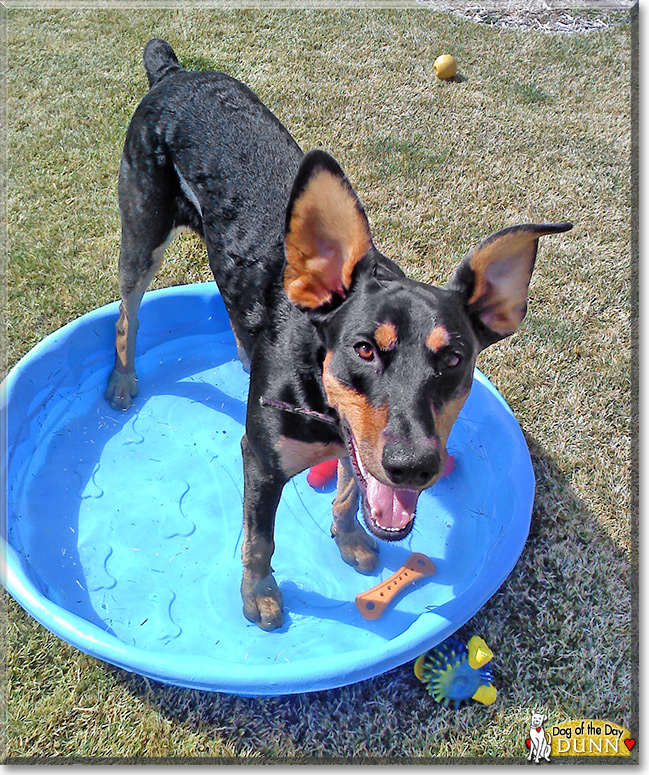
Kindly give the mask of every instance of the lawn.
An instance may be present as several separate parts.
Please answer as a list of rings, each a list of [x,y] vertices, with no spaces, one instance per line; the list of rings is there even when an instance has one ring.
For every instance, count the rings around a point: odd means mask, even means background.
[[[405,761],[413,757],[523,757],[530,710],[544,710],[551,722],[582,718],[608,719],[638,733],[637,620],[632,593],[637,569],[636,526],[632,495],[632,385],[631,270],[633,190],[631,172],[631,25],[572,35],[496,29],[422,7],[409,10],[13,10],[8,12],[8,204],[7,367],[48,334],[87,311],[116,299],[119,222],[115,179],[129,118],[146,90],[141,48],[153,35],[169,39],[186,68],[218,68],[246,82],[287,126],[303,149],[322,146],[339,160],[367,209],[377,246],[416,279],[443,283],[458,260],[484,236],[513,223],[573,221],[572,233],[542,239],[526,319],[516,335],[484,352],[478,364],[506,398],[523,427],[532,455],[538,485],[530,536],[517,566],[496,595],[458,634],[480,633],[494,651],[498,702],[487,708],[472,703],[457,711],[435,706],[406,664],[372,680],[339,689],[300,696],[254,699],[166,687],[98,662],[53,637],[8,598],[6,605],[7,757],[241,757],[245,759],[375,757]],[[184,235],[173,243],[153,288],[211,279],[201,242]],[[433,59],[448,50],[456,56],[462,78],[445,84],[433,76]]]

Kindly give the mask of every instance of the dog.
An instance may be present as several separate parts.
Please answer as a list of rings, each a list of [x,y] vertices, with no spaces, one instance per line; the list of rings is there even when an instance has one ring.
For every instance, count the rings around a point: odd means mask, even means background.
[[[377,567],[377,538],[388,542],[403,539],[412,528],[418,495],[441,477],[447,457],[446,443],[453,424],[471,388],[476,357],[482,349],[514,332],[525,315],[528,288],[540,236],[570,230],[571,223],[514,226],[497,232],[470,252],[444,287],[409,280],[395,262],[382,255],[374,245],[364,208],[338,163],[321,149],[304,154],[287,130],[249,88],[229,76],[212,71],[186,72],[168,42],[153,38],[144,48],[144,64],[150,88],[133,114],[127,133],[117,179],[122,232],[119,265],[120,310],[116,326],[116,358],[104,396],[114,408],[127,410],[138,392],[134,358],[140,300],[162,261],[165,248],[179,229],[190,228],[204,239],[211,268],[228,313],[240,357],[250,374],[246,425],[241,444],[244,469],[242,609],[246,618],[269,631],[283,624],[283,597],[272,575],[275,515],[284,484],[299,472],[326,459],[338,459],[338,481],[331,532],[344,561],[366,575]],[[366,531],[357,520],[360,499]]]
[[[546,734],[543,728],[543,724],[548,718],[543,714],[532,712],[530,729],[529,733],[530,745],[530,749],[527,761],[531,761],[534,756],[535,763],[539,763],[540,757],[549,762],[550,758],[551,748],[549,734],[546,738]]]

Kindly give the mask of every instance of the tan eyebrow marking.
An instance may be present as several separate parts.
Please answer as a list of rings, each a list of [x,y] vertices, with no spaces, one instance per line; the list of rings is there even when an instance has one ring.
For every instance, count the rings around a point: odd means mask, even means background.
[[[434,352],[438,351],[449,344],[449,334],[446,328],[441,325],[436,325],[427,337],[426,342],[427,347]]]
[[[386,351],[393,349],[397,342],[398,336],[397,330],[393,323],[389,322],[385,322],[380,324],[374,333],[375,340],[380,349]]]

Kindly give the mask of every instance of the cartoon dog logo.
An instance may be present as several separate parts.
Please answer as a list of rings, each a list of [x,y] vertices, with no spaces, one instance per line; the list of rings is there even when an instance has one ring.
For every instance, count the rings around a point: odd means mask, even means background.
[[[530,762],[534,756],[534,762],[538,764],[541,758],[549,762],[551,753],[550,736],[544,732],[543,725],[547,718],[544,714],[532,712],[528,743],[530,749],[527,759]]]

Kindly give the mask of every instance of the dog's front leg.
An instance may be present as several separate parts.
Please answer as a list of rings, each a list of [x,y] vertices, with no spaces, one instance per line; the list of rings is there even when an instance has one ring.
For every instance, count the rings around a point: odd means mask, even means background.
[[[242,550],[243,574],[241,589],[244,616],[264,630],[272,630],[281,627],[283,622],[282,594],[273,577],[270,563],[274,549],[274,530],[275,516],[285,479],[263,466],[251,447],[245,435],[241,442],[244,470],[244,532]]]
[[[376,541],[364,531],[356,519],[359,497],[359,488],[354,477],[350,461],[346,458],[338,461],[337,475],[338,479],[337,492],[333,505],[333,522],[331,528],[331,533],[340,551],[343,560],[362,573],[371,573],[377,566],[378,547]]]

